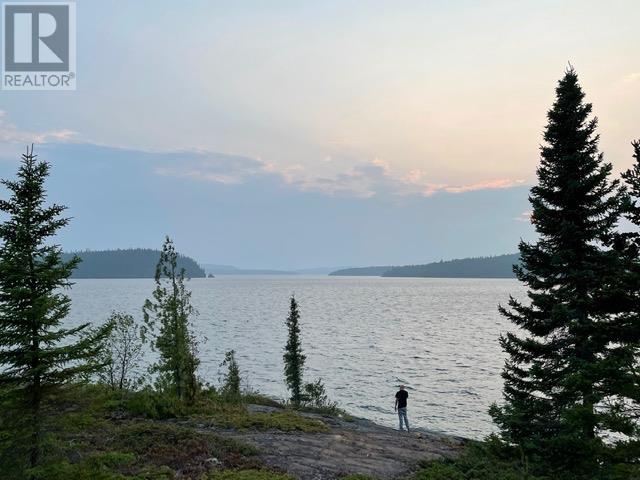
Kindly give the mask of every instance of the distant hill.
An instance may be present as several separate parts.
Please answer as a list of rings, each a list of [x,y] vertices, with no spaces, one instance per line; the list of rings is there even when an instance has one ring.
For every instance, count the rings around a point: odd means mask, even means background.
[[[121,249],[117,250],[91,251],[83,251],[63,254],[63,259],[67,261],[75,254],[83,260],[74,271],[71,278],[153,278],[161,251],[152,249]],[[178,260],[178,268],[185,268],[185,276],[192,278],[200,278],[205,277],[205,272],[191,257],[180,256]]]
[[[512,270],[514,264],[519,263],[519,254],[508,254],[499,256],[458,259],[447,261],[443,261],[422,265],[413,265],[394,267],[386,271],[382,276],[387,277],[427,277],[450,278],[512,278],[515,276]]]
[[[348,268],[342,269],[329,273],[330,276],[383,276],[384,273],[394,267],[388,266],[373,266],[369,267],[364,267]]]
[[[372,276],[395,277],[423,277],[446,278],[511,278],[515,276],[512,270],[513,265],[519,262],[519,254],[508,254],[498,256],[457,259],[426,264],[389,267],[380,266],[344,269],[333,272],[329,275],[344,276]]]

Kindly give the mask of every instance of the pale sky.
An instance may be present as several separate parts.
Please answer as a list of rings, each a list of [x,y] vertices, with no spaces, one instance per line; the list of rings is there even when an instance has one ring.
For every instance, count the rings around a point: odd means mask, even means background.
[[[177,178],[216,187],[245,185],[260,175],[276,175],[284,187],[323,196],[332,201],[338,196],[360,199],[389,196],[391,203],[407,196],[461,195],[473,191],[521,189],[534,181],[545,115],[553,100],[555,84],[571,61],[600,121],[601,147],[618,172],[631,164],[631,140],[640,137],[640,4],[637,0],[601,1],[293,1],[77,1],[78,34],[77,92],[0,92],[0,152],[7,158],[28,142],[72,145],[84,144],[166,154],[182,150],[202,155],[198,161],[176,158],[150,170],[149,175]],[[371,253],[371,262],[396,261],[382,251]],[[203,261],[216,261],[203,248],[192,247]],[[222,154],[245,158],[241,163],[220,160]],[[282,262],[308,266],[301,257]],[[84,237],[85,248],[101,243]],[[513,239],[529,233],[523,225]],[[118,165],[120,175],[127,176],[126,165]]]

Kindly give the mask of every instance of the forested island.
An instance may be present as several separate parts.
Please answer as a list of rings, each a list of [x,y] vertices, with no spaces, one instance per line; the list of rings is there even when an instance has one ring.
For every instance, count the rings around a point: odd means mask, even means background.
[[[161,254],[160,250],[138,248],[134,249],[124,249],[93,251],[84,251],[64,253],[62,257],[63,261],[70,261],[75,254],[82,260],[72,274],[72,278],[151,278],[155,276],[156,268]],[[176,262],[179,269],[184,268],[186,277],[193,278],[205,278],[205,272],[194,259],[180,254]]]
[[[332,276],[371,276],[394,277],[419,277],[442,278],[514,278],[513,265],[520,263],[519,254],[505,254],[505,255],[457,259],[418,265],[395,266],[379,266],[343,269],[331,273]]]
[[[392,268],[394,268],[390,266],[373,266],[369,267],[358,267],[341,269],[333,272],[329,273],[330,276],[383,276],[383,274]]]

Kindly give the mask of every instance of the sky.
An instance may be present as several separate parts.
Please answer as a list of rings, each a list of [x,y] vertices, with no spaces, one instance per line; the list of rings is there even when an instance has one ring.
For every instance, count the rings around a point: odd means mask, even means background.
[[[515,252],[519,240],[535,238],[527,217],[527,191],[534,182],[546,112],[553,101],[555,84],[571,61],[600,121],[601,147],[617,174],[632,164],[630,141],[640,136],[640,33],[636,22],[640,9],[638,1],[355,1],[297,2],[289,1],[77,1],[78,62],[76,92],[0,92],[0,174],[11,177],[26,143],[35,142],[42,158],[53,163],[49,198],[66,204],[75,220],[59,239],[65,250],[160,246],[165,233],[175,238],[178,249],[202,262],[261,268],[301,268],[325,266],[420,263],[438,259]]]

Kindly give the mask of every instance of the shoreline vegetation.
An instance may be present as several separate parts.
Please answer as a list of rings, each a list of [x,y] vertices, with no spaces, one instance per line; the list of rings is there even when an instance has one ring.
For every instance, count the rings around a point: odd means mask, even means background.
[[[72,302],[65,292],[80,258],[66,257],[52,239],[69,223],[64,206],[46,203],[45,181],[51,168],[28,148],[15,180],[2,182],[11,195],[0,203],[5,220],[0,226],[0,470],[4,478],[19,480],[287,480],[292,479],[521,480],[624,480],[640,478],[640,233],[617,231],[621,218],[640,226],[640,142],[633,142],[635,166],[623,174],[624,188],[598,150],[597,125],[571,66],[556,87],[556,100],[549,112],[537,184],[531,191],[532,220],[540,239],[519,245],[521,263],[513,268],[518,279],[528,287],[528,304],[512,299],[499,311],[520,329],[499,339],[505,353],[503,402],[489,409],[499,433],[479,443],[426,431],[403,433],[349,416],[327,395],[321,378],[306,380],[304,338],[297,301],[291,294],[289,315],[279,326],[289,334],[283,349],[283,371],[275,372],[288,387],[290,397],[282,402],[242,389],[241,368],[232,349],[221,360],[226,373],[216,386],[198,376],[199,348],[217,338],[197,338],[193,332],[194,310],[186,283],[187,276],[171,239],[167,237],[155,265],[155,288],[142,307],[143,322],[137,322],[130,312],[114,312],[110,318],[69,328],[62,326]],[[145,372],[136,376],[143,347],[156,352],[156,362]]]
[[[507,254],[503,255],[447,260],[425,264],[398,266],[379,266],[350,268],[338,270],[330,273],[331,276],[368,276],[391,277],[438,278],[515,278],[513,267],[521,262],[518,254]]]
[[[157,265],[161,255],[161,251],[147,248],[136,248],[132,249],[96,250],[88,250],[75,252],[63,253],[61,259],[66,262],[76,257],[81,260],[73,272],[71,278],[86,279],[120,279],[143,278],[154,278]],[[205,270],[193,259],[187,256],[179,255],[177,260],[179,268],[184,268],[186,277],[193,278],[206,278]]]

